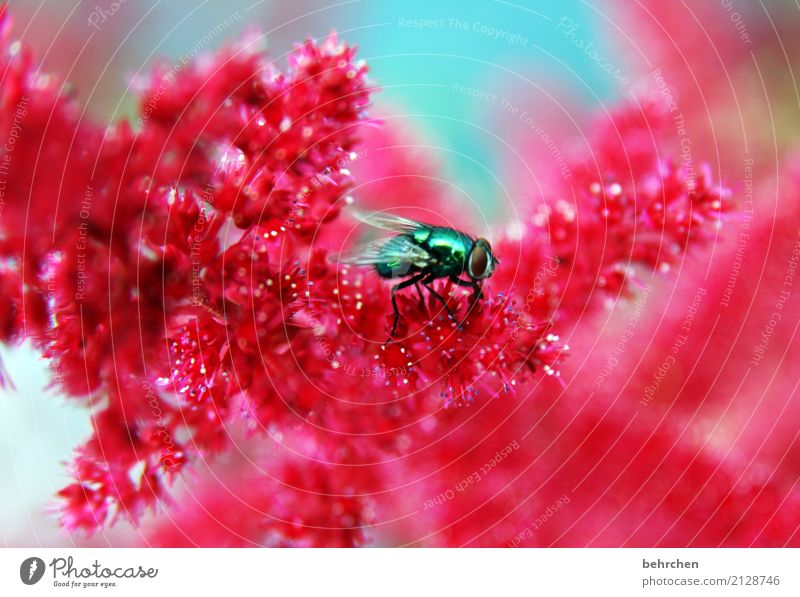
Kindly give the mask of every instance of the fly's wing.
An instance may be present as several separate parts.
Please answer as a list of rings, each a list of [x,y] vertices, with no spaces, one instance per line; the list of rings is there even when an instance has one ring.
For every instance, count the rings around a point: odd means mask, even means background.
[[[379,213],[366,213],[354,209],[353,214],[358,220],[377,228],[403,234],[412,234],[422,229],[427,229],[431,227],[426,224],[391,214]]]
[[[330,255],[329,259],[334,262],[345,265],[354,265],[359,266],[374,265],[383,262],[382,252],[384,245],[392,239],[384,238],[355,246],[337,255]]]
[[[333,256],[332,260],[342,264],[362,266],[369,265],[386,265],[391,268],[396,264],[402,266],[403,264],[412,265],[423,268],[434,262],[433,257],[423,248],[413,243],[413,241],[405,237],[400,236],[381,239],[357,246],[337,256]]]

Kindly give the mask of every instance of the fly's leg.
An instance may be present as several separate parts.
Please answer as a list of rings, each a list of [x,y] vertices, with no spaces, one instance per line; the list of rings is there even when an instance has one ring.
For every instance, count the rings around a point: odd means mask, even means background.
[[[420,274],[399,283],[392,287],[391,294],[391,298],[394,315],[394,319],[389,339],[385,342],[388,343],[393,339],[399,319],[399,310],[397,306],[395,292],[416,284],[425,278],[425,274]]]
[[[484,297],[481,288],[477,281],[473,280],[466,281],[456,277],[451,277],[450,280],[459,286],[472,288],[473,292],[468,310],[463,320],[459,324],[459,328],[463,327],[469,314],[477,301]]]
[[[451,281],[462,287],[468,287],[473,289],[473,293],[472,298],[473,302],[483,298],[483,295],[481,287],[477,281],[471,280],[469,281],[463,280],[457,277],[450,277]]]
[[[451,318],[455,321],[457,321],[457,318],[455,314],[450,308],[447,303],[446,299],[436,292],[431,285],[431,284],[435,278],[433,276],[429,275],[426,279],[421,282],[432,295],[440,301]]]
[[[481,285],[480,285],[475,281],[472,282],[473,292],[473,300],[476,301],[484,298]]]
[[[417,291],[420,300],[420,304],[423,309],[425,307],[425,303],[423,295],[419,285],[419,283],[415,283],[415,287]]]

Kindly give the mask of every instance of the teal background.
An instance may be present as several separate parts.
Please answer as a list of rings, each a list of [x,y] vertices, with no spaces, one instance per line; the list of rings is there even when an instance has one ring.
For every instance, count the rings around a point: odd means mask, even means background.
[[[558,2],[485,0],[481,1],[351,0],[332,2],[269,0],[207,0],[200,2],[169,0],[124,0],[119,9],[96,29],[87,24],[92,11],[110,9],[110,0],[69,3],[46,0],[39,5],[11,1],[18,23],[31,25],[24,36],[45,58],[46,67],[58,73],[70,70],[76,93],[89,104],[90,113],[108,120],[135,114],[132,96],[126,88],[131,75],[144,73],[159,56],[174,62],[200,44],[202,51],[211,50],[251,29],[264,32],[268,50],[278,61],[294,44],[307,36],[321,37],[336,29],[344,39],[359,46],[360,56],[369,62],[374,81],[382,87],[372,114],[401,113],[426,141],[440,149],[437,154],[444,166],[442,175],[458,181],[460,187],[487,207],[504,192],[498,186],[503,164],[511,161],[490,133],[506,135],[496,107],[451,91],[453,82],[514,97],[515,103],[525,107],[538,88],[557,95],[559,89],[585,116],[621,93],[620,85],[556,28],[562,16],[579,25],[579,38],[591,42],[600,54],[615,63],[614,49],[606,43],[613,18],[604,14],[604,7],[573,0]],[[472,30],[476,23],[527,39],[524,45],[509,43]],[[443,19],[445,27],[418,29],[400,26],[401,19]],[[201,44],[202,37],[235,16],[208,44]],[[71,64],[88,34],[94,36],[90,48]],[[448,25],[451,18],[469,24],[466,31]]]

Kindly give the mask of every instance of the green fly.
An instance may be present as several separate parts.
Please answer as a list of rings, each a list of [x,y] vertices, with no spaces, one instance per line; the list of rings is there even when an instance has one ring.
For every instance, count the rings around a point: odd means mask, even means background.
[[[499,262],[493,255],[489,242],[483,238],[474,238],[452,228],[435,226],[393,215],[380,213],[367,214],[355,212],[355,217],[365,223],[377,228],[397,233],[394,237],[383,238],[358,248],[338,259],[342,263],[360,266],[373,266],[380,277],[387,279],[406,278],[392,287],[391,295],[394,317],[389,340],[394,337],[399,318],[396,296],[396,292],[414,285],[422,301],[421,285],[443,305],[448,313],[455,321],[456,317],[445,300],[432,286],[434,280],[447,277],[456,285],[473,288],[473,301],[482,298],[481,283],[491,275]],[[462,278],[466,273],[467,279]]]

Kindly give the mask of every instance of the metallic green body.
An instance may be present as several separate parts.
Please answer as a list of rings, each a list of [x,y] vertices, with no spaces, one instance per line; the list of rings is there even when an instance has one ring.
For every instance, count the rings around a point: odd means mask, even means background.
[[[467,259],[474,244],[474,240],[466,235],[450,228],[423,226],[411,233],[397,236],[387,241],[382,250],[385,259],[375,265],[377,273],[384,278],[394,278],[400,276],[409,276],[424,272],[433,278],[448,277],[457,277],[463,273],[467,263]],[[433,263],[417,263],[400,260],[397,256],[409,241],[426,252],[434,259]]]

